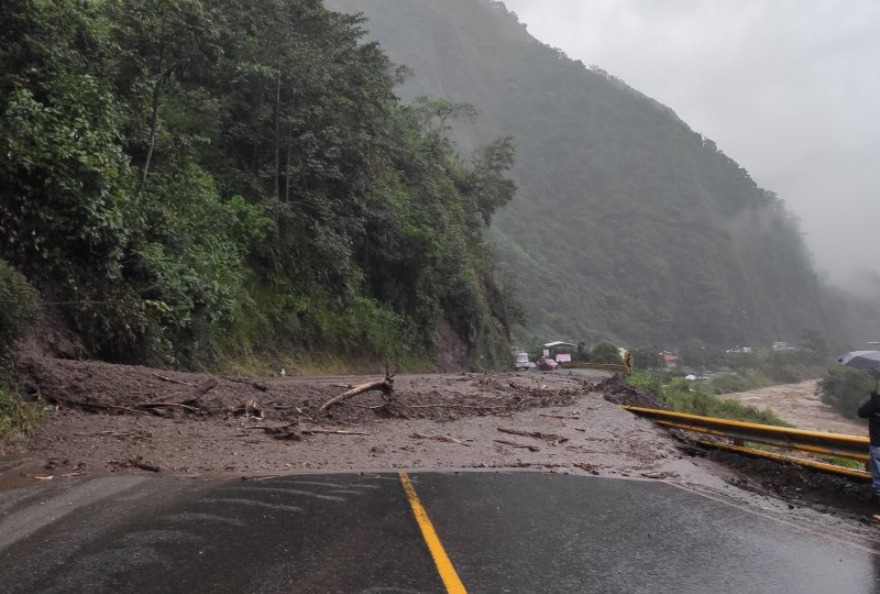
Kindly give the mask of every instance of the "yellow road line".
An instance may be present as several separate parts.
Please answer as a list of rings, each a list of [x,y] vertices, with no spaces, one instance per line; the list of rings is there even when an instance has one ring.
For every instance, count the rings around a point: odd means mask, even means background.
[[[429,549],[441,578],[449,594],[467,594],[466,590],[445,551],[428,516],[417,495],[407,472],[401,472],[399,476],[416,520],[421,530],[424,539]]]

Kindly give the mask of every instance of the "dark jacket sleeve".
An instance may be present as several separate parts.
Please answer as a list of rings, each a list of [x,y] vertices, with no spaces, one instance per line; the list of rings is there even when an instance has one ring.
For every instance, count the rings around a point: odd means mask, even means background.
[[[871,398],[867,401],[858,409],[857,413],[860,418],[869,418],[876,412],[880,412],[880,400],[876,392],[871,394]]]

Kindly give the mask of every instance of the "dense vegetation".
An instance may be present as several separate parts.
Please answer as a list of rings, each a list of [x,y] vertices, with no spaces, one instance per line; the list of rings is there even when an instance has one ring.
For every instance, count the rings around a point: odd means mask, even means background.
[[[880,316],[868,307],[869,300],[856,303],[843,294],[830,292],[816,275],[796,221],[779,197],[757,186],[748,173],[710,140],[687,126],[670,110],[597,67],[588,67],[535,40],[501,2],[489,0],[372,0],[328,0],[329,7],[362,12],[371,19],[367,26],[395,60],[412,67],[416,76],[403,87],[405,97],[429,93],[473,104],[487,114],[477,129],[457,131],[470,144],[502,133],[513,135],[519,154],[513,173],[521,191],[496,217],[492,233],[507,267],[519,277],[528,322],[517,334],[527,344],[559,339],[592,343],[606,339],[632,347],[651,344],[671,349],[690,339],[731,349],[735,345],[766,345],[777,340],[794,341],[806,329],[837,336],[873,341]]]
[[[867,372],[850,367],[836,366],[828,369],[820,381],[817,390],[822,402],[832,407],[845,417],[852,418],[857,418],[857,412],[859,407],[868,400],[871,392],[878,390],[878,381]]]
[[[401,76],[377,44],[364,42],[360,19],[326,11],[318,0],[8,0],[0,14],[0,248],[0,257],[25,276],[81,337],[92,354],[109,360],[205,366],[257,355],[314,357],[323,353],[349,361],[429,362],[452,344],[458,352],[457,363],[488,367],[508,363],[509,300],[494,276],[493,256],[483,237],[494,211],[512,198],[516,186],[503,176],[515,159],[510,139],[490,140],[465,159],[447,135],[451,121],[473,117],[470,106],[426,99],[403,107],[393,92]]]
[[[661,397],[664,404],[671,410],[683,413],[780,426],[792,426],[779,418],[769,410],[752,407],[733,400],[720,399],[704,385],[680,378],[675,378],[667,384],[661,383],[658,375],[640,370],[628,378],[628,383],[633,386],[646,389]]]

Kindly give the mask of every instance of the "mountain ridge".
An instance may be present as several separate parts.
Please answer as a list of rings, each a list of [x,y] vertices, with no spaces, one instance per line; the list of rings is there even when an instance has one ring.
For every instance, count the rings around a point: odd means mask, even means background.
[[[760,188],[746,171],[665,106],[596,67],[591,68],[534,39],[503,3],[486,0],[453,0],[439,4],[424,1],[376,0],[367,4],[350,0],[329,0],[325,5],[334,10],[363,13],[370,20],[364,25],[395,61],[413,68],[414,77],[398,90],[404,100],[424,94],[472,104],[485,114],[477,126],[457,132],[463,146],[476,146],[495,136],[513,135],[519,155],[511,174],[521,189],[509,205],[496,214],[492,232],[502,259],[518,275],[528,320],[519,334],[527,340],[549,337],[593,341],[609,338],[630,344],[669,344],[694,339],[716,344],[755,344],[794,339],[807,328],[828,329],[829,321],[821,300],[823,290],[793,216],[773,193]]]

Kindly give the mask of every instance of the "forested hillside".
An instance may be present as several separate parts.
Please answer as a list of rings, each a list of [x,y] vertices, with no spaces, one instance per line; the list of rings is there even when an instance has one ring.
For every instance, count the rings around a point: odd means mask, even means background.
[[[90,354],[111,360],[211,367],[226,359],[332,356],[347,361],[425,364],[439,359],[462,366],[508,364],[508,305],[483,238],[492,214],[512,197],[516,187],[503,175],[515,159],[510,141],[489,139],[473,153],[461,157],[445,133],[450,122],[469,113],[466,108],[435,100],[401,106],[393,92],[399,75],[379,46],[364,41],[359,19],[326,11],[318,0],[82,0],[8,0],[0,14],[0,290],[6,311],[33,300],[20,275],[39,290],[52,319],[63,319],[82,340]]]
[[[518,157],[512,173],[520,188],[516,198],[497,215],[492,227],[498,251],[519,280],[527,316],[523,337],[596,341],[608,338],[634,345],[673,345],[691,338],[718,345],[754,345],[777,340],[796,340],[805,329],[828,330],[824,289],[813,268],[795,219],[774,194],[757,186],[746,171],[667,108],[596,67],[588,67],[535,40],[502,3],[488,0],[371,0],[327,0],[330,8],[363,13],[370,19],[367,26],[395,61],[410,67],[415,75],[402,89],[405,97],[429,94],[472,104],[484,114],[479,129],[457,131],[466,143],[478,143],[499,135],[513,135]]]

